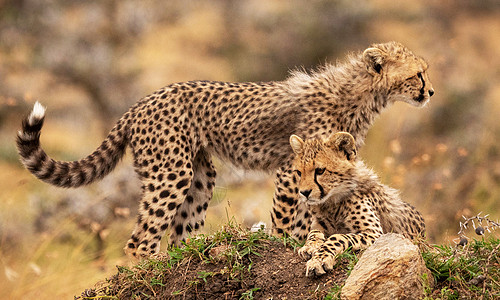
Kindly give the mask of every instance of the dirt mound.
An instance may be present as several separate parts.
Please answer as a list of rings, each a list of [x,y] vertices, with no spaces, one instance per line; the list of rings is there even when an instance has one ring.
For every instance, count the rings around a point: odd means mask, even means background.
[[[349,249],[339,256],[334,270],[318,278],[305,278],[305,261],[300,258],[295,251],[300,245],[292,239],[272,237],[261,231],[253,232],[242,229],[231,222],[219,231],[211,235],[198,235],[187,241],[183,247],[174,247],[157,256],[143,261],[131,268],[118,266],[118,273],[110,278],[85,291],[74,299],[339,299],[341,288],[358,259]],[[500,263],[498,253],[500,249],[500,239],[491,237],[490,239],[473,240],[461,246],[431,245],[424,242],[419,243],[426,266],[431,271],[435,287],[425,286],[424,289],[428,299],[498,299],[500,295]]]
[[[300,258],[294,250],[295,242],[291,240],[272,238],[261,232],[253,233],[237,230],[232,227],[210,236],[200,236],[189,241],[185,247],[172,249],[166,253],[145,261],[132,268],[118,267],[118,273],[106,281],[98,284],[96,288],[87,290],[78,298],[82,299],[114,296],[119,299],[269,299],[323,299],[329,296],[338,295],[340,287],[347,277],[348,270],[354,263],[354,256],[349,254],[343,255],[334,271],[318,278],[305,278],[305,261]]]

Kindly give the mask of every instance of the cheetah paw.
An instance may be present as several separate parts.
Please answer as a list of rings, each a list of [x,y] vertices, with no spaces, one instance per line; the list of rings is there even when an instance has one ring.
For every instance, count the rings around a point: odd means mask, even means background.
[[[330,254],[326,255],[320,255],[322,256],[317,255],[313,256],[306,264],[306,277],[319,276],[323,275],[324,274],[328,271],[332,270],[335,263],[335,256]]]
[[[321,247],[324,243],[325,239],[324,234],[318,231],[314,230],[309,233],[307,240],[304,246],[298,250],[298,255],[304,259],[310,259]]]
[[[141,260],[141,259],[149,257],[152,255],[156,254],[160,251],[158,246],[152,248],[152,249],[147,247],[147,243],[142,243],[138,245],[135,243],[129,241],[129,242],[123,249],[126,255],[130,260],[135,261]]]
[[[321,247],[323,243],[323,241],[316,241],[314,242],[309,242],[307,243],[302,247],[298,250],[298,255],[304,259],[310,259]]]

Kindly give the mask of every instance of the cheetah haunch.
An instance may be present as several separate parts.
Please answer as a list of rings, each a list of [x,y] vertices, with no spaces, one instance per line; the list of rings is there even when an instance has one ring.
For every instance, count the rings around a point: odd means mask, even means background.
[[[299,251],[299,255],[305,258],[310,258],[306,265],[306,276],[321,275],[334,267],[336,255],[351,247],[354,250],[365,249],[384,233],[399,233],[409,238],[413,238],[424,235],[425,229],[424,221],[420,213],[412,206],[400,200],[399,196],[397,191],[382,184],[372,170],[368,169],[362,161],[356,160],[356,151],[355,140],[349,133],[339,132],[326,139],[313,139],[304,141],[296,135],[290,136],[290,143],[296,156],[293,165],[294,172],[299,178],[299,187],[301,198],[306,204],[313,217],[312,230],[308,235],[305,245]]]
[[[124,250],[131,256],[145,256],[158,252],[161,238],[171,228],[170,243],[177,244],[192,231],[203,226],[206,212],[214,188],[216,172],[210,155],[215,155],[240,167],[268,171],[277,170],[276,191],[273,201],[274,205],[271,215],[274,234],[289,233],[303,240],[309,230],[310,215],[302,204],[298,203],[298,190],[290,169],[293,154],[287,142],[291,133],[321,137],[341,130],[352,132],[360,146],[376,116],[387,106],[397,101],[403,101],[419,107],[425,105],[434,92],[427,75],[427,63],[397,42],[384,44],[376,44],[361,53],[350,55],[344,63],[325,66],[310,74],[296,71],[286,81],[261,83],[235,83],[196,81],[171,84],[140,100],[125,113],[94,153],[78,161],[66,162],[53,160],[41,148],[39,138],[46,111],[40,104],[35,104],[33,111],[24,121],[17,142],[22,163],[38,178],[51,184],[63,187],[78,187],[102,178],[112,170],[123,155],[128,145],[132,150],[135,168],[142,182],[143,193],[136,227]]]

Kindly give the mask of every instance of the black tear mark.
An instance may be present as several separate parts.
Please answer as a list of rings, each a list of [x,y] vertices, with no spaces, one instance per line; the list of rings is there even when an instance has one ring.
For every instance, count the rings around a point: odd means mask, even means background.
[[[314,181],[316,185],[317,185],[320,190],[320,198],[322,199],[325,195],[324,189],[323,188],[319,183],[317,180],[317,175],[315,172],[314,177]]]
[[[424,80],[422,75],[420,72],[417,74],[419,79],[421,80],[422,84],[422,88],[420,89],[420,93],[423,94],[424,94],[425,90],[425,80]]]

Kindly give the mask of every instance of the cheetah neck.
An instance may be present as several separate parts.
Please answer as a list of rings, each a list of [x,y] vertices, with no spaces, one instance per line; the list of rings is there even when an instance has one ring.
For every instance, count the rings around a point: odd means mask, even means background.
[[[323,110],[333,127],[331,131],[346,131],[352,134],[356,140],[358,147],[362,146],[368,130],[382,110],[388,106],[388,88],[381,82],[374,82],[373,76],[369,74],[360,54],[351,57],[344,64],[326,65],[319,70],[311,74],[295,71],[287,81],[287,88],[292,95],[313,113]]]
[[[373,77],[365,70],[365,65],[358,61],[356,61],[336,67],[331,67],[324,73],[324,84],[329,87],[331,97],[326,98],[330,104],[332,115],[336,121],[339,120],[337,130],[342,131],[346,131],[352,134],[357,142],[358,148],[363,144],[369,129],[372,125],[377,117],[388,105],[387,96],[388,92],[383,89],[380,84],[373,82]]]

